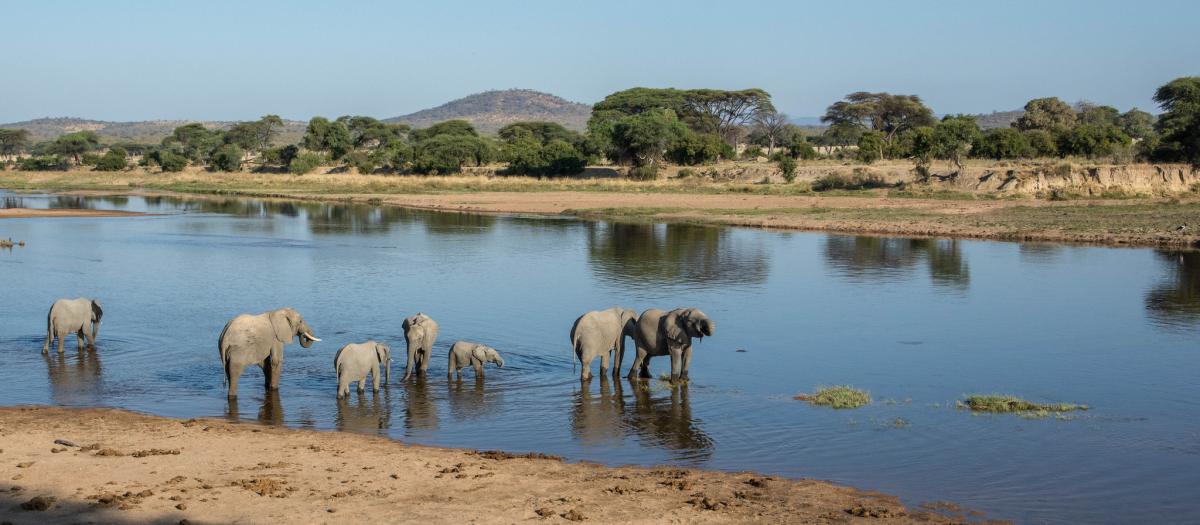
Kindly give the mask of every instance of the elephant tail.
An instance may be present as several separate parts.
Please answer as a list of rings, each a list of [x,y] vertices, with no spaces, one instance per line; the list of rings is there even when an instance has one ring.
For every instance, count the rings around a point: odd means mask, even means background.
[[[572,341],[572,372],[575,373],[576,369],[577,362],[582,354],[581,343],[580,339],[577,334]]]
[[[228,386],[229,379],[229,364],[227,360],[227,350],[224,341],[224,337],[230,324],[226,324],[222,331],[218,341],[218,348],[222,370],[223,386]]]

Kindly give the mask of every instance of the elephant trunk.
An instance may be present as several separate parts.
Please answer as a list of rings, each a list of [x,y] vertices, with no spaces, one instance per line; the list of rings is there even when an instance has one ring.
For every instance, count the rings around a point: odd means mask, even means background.
[[[499,368],[504,368],[504,361],[503,359],[498,357],[496,360],[496,362]]]

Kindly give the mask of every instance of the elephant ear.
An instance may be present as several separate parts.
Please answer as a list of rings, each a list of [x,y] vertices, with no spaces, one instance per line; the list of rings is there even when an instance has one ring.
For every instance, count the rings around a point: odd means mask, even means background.
[[[295,335],[291,325],[288,313],[286,309],[271,311],[268,315],[272,329],[277,340],[283,343],[290,343]]]
[[[669,312],[664,321],[665,337],[676,346],[681,346],[685,344],[687,335],[683,323],[686,321],[680,317],[686,314],[686,310],[681,309],[677,309]]]
[[[488,347],[481,345],[477,345],[472,351],[472,357],[484,363],[488,362],[487,355],[489,354],[487,353]]]
[[[91,302],[91,308],[93,313],[93,317],[95,322],[100,322],[103,315],[103,311],[100,304],[97,301],[93,300]]]

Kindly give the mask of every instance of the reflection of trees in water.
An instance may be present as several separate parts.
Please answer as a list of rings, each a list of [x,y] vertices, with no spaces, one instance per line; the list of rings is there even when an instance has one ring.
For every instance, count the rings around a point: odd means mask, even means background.
[[[587,224],[589,263],[599,278],[621,284],[639,286],[685,283],[724,284],[735,283],[744,284],[765,282],[769,267],[766,252],[759,244],[741,245],[732,241],[730,229],[680,224],[632,224],[595,222]]]
[[[356,391],[352,391],[350,395],[336,400],[337,406],[335,425],[338,430],[346,430],[363,433],[378,433],[391,427],[391,417],[392,407],[390,389],[385,387],[378,392],[368,390],[360,394]]]
[[[2,208],[8,209],[9,208],[25,208],[24,199],[20,197],[10,196],[5,196],[3,202]]]
[[[435,431],[438,427],[438,415],[431,396],[428,381],[424,378],[418,378],[413,381],[403,383],[406,390],[405,421],[405,427],[410,437],[414,431]]]
[[[65,404],[93,403],[102,398],[102,365],[97,351],[86,348],[72,356],[70,352],[60,354],[51,349],[49,355],[43,354],[47,367],[51,396],[55,403]]]
[[[683,384],[665,391],[654,391],[652,381],[630,380],[629,385],[634,401],[632,410],[627,408],[621,380],[610,380],[600,376],[599,396],[592,396],[590,380],[583,382],[572,406],[571,426],[574,436],[585,444],[601,443],[607,440],[618,439],[626,435],[637,437],[644,445],[662,448],[672,452],[677,459],[699,463],[711,457],[714,447],[713,441],[699,426],[699,421],[692,418],[687,385]]]
[[[53,209],[93,209],[93,204],[90,197],[64,195],[52,196],[48,202],[48,208]]]
[[[284,411],[282,406],[280,394],[276,391],[267,390],[265,393],[258,410],[256,418],[259,422],[272,425],[283,425],[285,421]],[[237,421],[241,419],[241,415],[237,398],[228,399],[226,414],[227,419]]]
[[[1146,309],[1151,317],[1166,324],[1176,324],[1193,325],[1200,320],[1200,252],[1155,251],[1157,258],[1162,262],[1166,276],[1162,282],[1147,293],[1144,300]]]
[[[1046,263],[1052,263],[1057,261],[1063,252],[1063,247],[1058,245],[1048,244],[1021,243],[1019,246],[1019,257],[1023,262]]]
[[[890,278],[902,273],[909,273],[921,262],[925,263],[935,284],[951,286],[957,288],[966,288],[969,283],[969,267],[961,252],[959,241],[943,239],[905,239],[901,238],[829,236],[825,240],[825,258],[834,269],[855,281],[867,281]]]

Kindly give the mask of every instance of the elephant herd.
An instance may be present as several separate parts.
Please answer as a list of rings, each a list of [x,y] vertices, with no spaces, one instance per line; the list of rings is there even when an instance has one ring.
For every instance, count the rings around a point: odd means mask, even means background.
[[[614,377],[619,376],[627,336],[636,343],[636,355],[628,373],[630,379],[649,378],[649,359],[656,356],[670,356],[672,382],[687,380],[692,354],[692,340],[714,335],[714,322],[697,308],[679,308],[669,311],[649,309],[640,314],[628,308],[615,307],[585,313],[576,320],[569,333],[575,362],[582,364],[581,381],[590,379],[590,364],[599,356],[601,376],[611,369]],[[228,397],[237,397],[239,379],[247,365],[261,366],[267,390],[278,390],[282,370],[284,346],[298,339],[304,349],[319,341],[301,314],[291,308],[283,308],[255,315],[241,314],[229,321],[220,334],[218,346]],[[365,391],[367,377],[371,376],[374,390],[378,392],[382,372],[384,384],[390,383],[391,349],[386,343],[367,341],[343,345],[334,356],[334,369],[337,379],[337,397],[348,396],[350,383],[356,383],[359,394]],[[59,354],[63,352],[64,339],[74,332],[79,351],[86,345],[94,350],[103,311],[98,301],[86,298],[56,300],[49,311],[43,354],[48,353],[50,345],[57,338]],[[407,362],[404,379],[426,375],[439,329],[438,323],[422,312],[402,320],[402,327],[407,345]],[[477,379],[482,379],[486,362],[504,368],[504,360],[496,349],[479,343],[456,341],[448,350],[447,378],[461,377],[463,367],[473,367]]]

